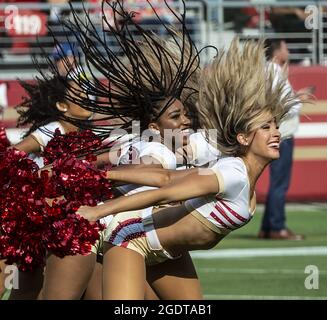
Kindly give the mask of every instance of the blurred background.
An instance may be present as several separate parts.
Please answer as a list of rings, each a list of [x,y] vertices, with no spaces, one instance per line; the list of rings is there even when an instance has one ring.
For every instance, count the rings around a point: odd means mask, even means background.
[[[264,205],[259,206],[255,221],[233,235],[219,247],[221,251],[227,250],[225,258],[210,256],[194,256],[201,276],[204,280],[204,286],[207,298],[301,298],[320,298],[327,299],[327,250],[325,246],[327,239],[327,127],[327,1],[294,1],[260,0],[227,1],[219,0],[186,1],[187,24],[194,42],[199,46],[210,44],[220,47],[228,45],[236,33],[241,39],[265,37],[272,39],[285,39],[289,52],[289,80],[295,90],[306,87],[314,87],[315,104],[307,104],[302,108],[299,129],[295,135],[295,143],[293,169],[291,184],[287,194],[289,220],[299,232],[306,235],[306,241],[294,243],[279,241],[259,243],[256,237]],[[74,7],[83,17],[82,2],[63,0],[0,0],[0,104],[1,108],[0,119],[13,143],[20,139],[21,133],[16,127],[17,113],[13,107],[21,102],[24,92],[16,79],[32,80],[37,73],[31,58],[36,57],[41,65],[45,66],[44,53],[56,61],[56,50],[51,33],[63,44],[63,55],[78,54],[78,48],[71,49],[64,44],[73,39],[69,31],[62,27],[62,21],[72,19],[68,2],[73,2]],[[135,19],[143,25],[159,34],[164,35],[165,31],[157,22],[145,0],[124,0],[126,7],[136,12]],[[317,291],[304,289],[305,265],[318,265],[320,269],[320,289]],[[90,0],[83,2],[95,27],[101,30],[101,0]],[[151,2],[162,19],[167,23],[174,24],[176,20],[165,6],[164,1],[152,0]],[[257,196],[259,203],[264,204],[269,184],[269,170],[266,170],[258,183]],[[260,255],[260,251],[253,251],[235,266],[235,258],[241,254],[227,251],[231,248],[251,249],[266,248],[267,255]],[[178,0],[167,0],[171,7],[179,11],[182,7],[182,2]],[[209,62],[212,57],[209,51],[202,56],[203,65]],[[288,254],[286,250],[297,247],[301,249],[294,254]],[[110,39],[111,50],[117,50],[114,39]],[[280,249],[279,253],[269,254],[271,247]],[[211,286],[219,280],[221,288]],[[107,14],[108,22],[112,18],[108,9]]]

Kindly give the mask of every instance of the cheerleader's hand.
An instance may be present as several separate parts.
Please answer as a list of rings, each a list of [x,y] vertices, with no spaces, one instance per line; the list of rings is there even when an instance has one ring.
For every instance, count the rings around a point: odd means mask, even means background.
[[[44,168],[38,170],[38,175],[41,179],[42,173],[42,172],[46,172],[49,178],[52,176],[51,166],[47,166],[43,167]]]
[[[97,215],[97,207],[83,206],[82,206],[77,210],[76,214],[77,214],[83,217],[91,222],[94,222],[98,220],[99,219]]]
[[[65,198],[63,195],[55,198],[45,198],[45,200],[48,204],[48,205],[52,206],[52,205],[54,201],[59,202],[57,201],[64,200]]]

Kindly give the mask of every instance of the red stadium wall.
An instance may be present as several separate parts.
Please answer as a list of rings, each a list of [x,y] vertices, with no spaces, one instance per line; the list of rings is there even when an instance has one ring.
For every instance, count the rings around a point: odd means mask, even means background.
[[[320,132],[312,132],[306,135],[306,130],[303,130],[304,136],[297,137],[295,141],[295,147],[293,171],[291,185],[288,194],[288,201],[327,201],[327,129]],[[327,67],[314,66],[316,67],[290,67],[290,80],[294,88],[298,89],[309,86],[316,86],[315,95],[317,99],[316,105],[308,105],[304,106],[301,118],[301,124],[304,126],[308,124],[314,127],[315,124],[320,124],[323,129],[327,124]],[[8,104],[11,106],[17,105],[21,100],[24,95],[24,91],[19,85],[17,81],[5,81],[8,85]],[[262,203],[265,199],[269,182],[269,172],[268,167],[258,182],[257,193],[258,200]],[[15,127],[15,115],[5,117],[6,126]]]

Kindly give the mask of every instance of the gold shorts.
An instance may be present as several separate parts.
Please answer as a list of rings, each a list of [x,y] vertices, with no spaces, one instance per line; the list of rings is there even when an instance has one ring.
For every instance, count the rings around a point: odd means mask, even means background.
[[[99,240],[97,240],[95,244],[92,246],[91,251],[93,253],[97,255],[103,255],[103,244],[105,233],[106,230],[104,230],[99,232],[100,235]]]
[[[169,259],[175,259],[180,257],[173,257],[161,246],[153,225],[152,214],[152,208],[147,208],[149,209],[135,211],[125,212],[117,214],[110,223],[105,231],[104,241],[110,243],[111,245],[123,247],[135,251],[144,257],[146,265],[153,265],[161,263]],[[148,210],[148,213],[145,218],[144,213]]]

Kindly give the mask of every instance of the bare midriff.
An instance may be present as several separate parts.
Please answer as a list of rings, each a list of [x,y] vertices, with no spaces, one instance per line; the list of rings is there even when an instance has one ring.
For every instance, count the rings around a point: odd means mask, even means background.
[[[225,237],[225,234],[221,234],[214,231],[197,219],[192,213],[196,213],[196,211],[191,211],[183,205],[167,208],[156,211],[153,215],[154,224],[159,239],[162,246],[173,255],[177,255],[184,251],[188,251],[205,249],[209,249],[213,247]]]

